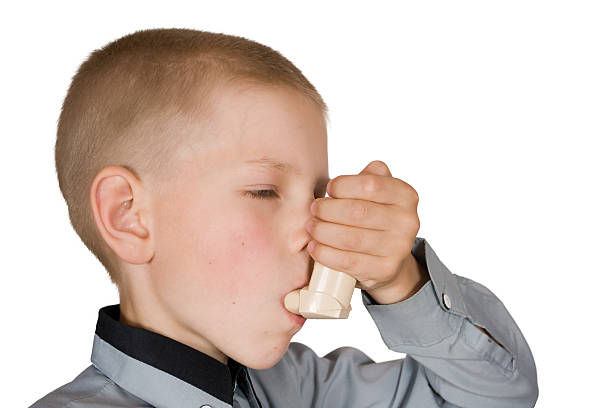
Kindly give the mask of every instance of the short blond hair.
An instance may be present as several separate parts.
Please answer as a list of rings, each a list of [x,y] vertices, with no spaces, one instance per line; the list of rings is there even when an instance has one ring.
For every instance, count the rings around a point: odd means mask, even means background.
[[[59,116],[55,149],[55,161],[60,190],[67,204],[71,224],[82,241],[104,266],[113,282],[117,283],[117,271],[116,256],[98,232],[89,203],[89,191],[93,180],[99,171],[110,165],[123,166],[139,178],[150,176],[153,181],[168,170],[172,163],[171,159],[182,141],[179,132],[173,132],[177,125],[189,119],[196,111],[201,113],[211,101],[207,99],[213,88],[237,80],[245,80],[263,84],[284,85],[300,91],[317,105],[327,123],[327,106],[315,88],[289,60],[268,46],[238,36],[187,29],[142,29],[122,37],[92,52],[73,77]]]

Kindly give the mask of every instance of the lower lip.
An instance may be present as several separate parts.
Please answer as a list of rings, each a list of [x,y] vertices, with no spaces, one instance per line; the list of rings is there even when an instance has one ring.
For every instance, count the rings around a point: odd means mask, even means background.
[[[288,314],[290,319],[295,323],[301,326],[302,325],[304,324],[307,319],[301,315],[295,314],[287,310],[284,306],[284,304],[283,303],[283,308],[287,314]]]
[[[305,323],[306,319],[303,316],[288,312],[290,315],[290,319],[291,317],[292,321],[301,326]]]

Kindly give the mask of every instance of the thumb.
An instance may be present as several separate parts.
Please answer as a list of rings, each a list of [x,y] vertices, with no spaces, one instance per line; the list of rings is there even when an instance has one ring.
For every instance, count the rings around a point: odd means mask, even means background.
[[[371,174],[383,176],[392,176],[391,172],[385,163],[379,160],[376,160],[369,163],[358,175]]]

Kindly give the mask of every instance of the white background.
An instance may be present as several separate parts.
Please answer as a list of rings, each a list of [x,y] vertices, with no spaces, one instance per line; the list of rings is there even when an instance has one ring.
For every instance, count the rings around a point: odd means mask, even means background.
[[[193,28],[243,36],[275,48],[296,64],[317,88],[330,107],[329,148],[329,176],[358,173],[371,160],[384,160],[394,176],[412,185],[419,194],[420,237],[426,238],[445,265],[453,272],[484,284],[504,302],[528,341],[537,363],[540,396],[537,407],[601,407],[610,384],[610,266],[612,101],[612,11],[607,1],[474,1],[372,2],[165,2],[22,2],[5,5],[0,17],[2,130],[0,153],[2,235],[0,250],[2,330],[2,406],[26,406],[74,377],[88,365],[98,308],[119,300],[104,270],[72,230],[55,175],[53,152],[57,120],[64,94],[79,64],[95,49],[136,29],[167,27]],[[378,362],[402,357],[385,346],[356,289],[349,319],[340,321],[310,320],[293,340],[307,344],[321,356],[340,346],[357,346]]]

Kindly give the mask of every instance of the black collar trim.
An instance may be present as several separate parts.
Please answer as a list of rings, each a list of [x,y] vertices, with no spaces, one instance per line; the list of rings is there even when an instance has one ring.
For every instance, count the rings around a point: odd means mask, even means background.
[[[129,356],[170,374],[190,384],[231,405],[237,376],[245,366],[228,357],[228,366],[199,351],[165,336],[144,329],[123,324],[119,320],[120,310],[118,304],[104,307],[100,309],[95,333],[102,339]]]

